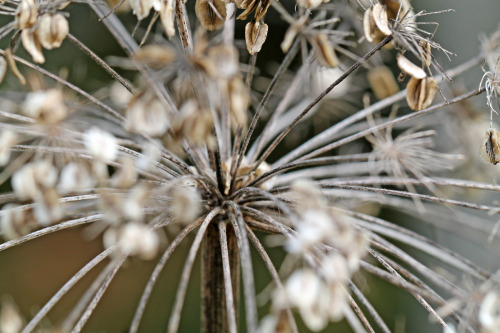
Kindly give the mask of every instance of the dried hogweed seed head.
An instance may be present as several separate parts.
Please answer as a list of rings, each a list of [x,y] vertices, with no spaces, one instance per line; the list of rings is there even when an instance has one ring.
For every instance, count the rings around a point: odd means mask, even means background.
[[[411,109],[416,111],[424,109],[430,106],[437,92],[437,84],[433,77],[428,77],[419,79],[412,77],[409,81],[407,85],[407,93],[406,97],[408,104]]]
[[[66,106],[64,103],[63,93],[57,89],[50,89],[50,90],[34,92],[27,95],[25,100],[21,106],[23,113],[37,121],[37,123],[51,125],[57,124],[66,118],[68,111]]]
[[[35,0],[21,0],[17,8],[16,15],[15,26],[21,30],[28,29],[34,26],[37,21],[38,7]]]
[[[500,134],[495,128],[489,128],[486,132],[482,143],[480,147],[480,155],[483,160],[487,163],[491,163],[495,165],[500,162]]]
[[[64,16],[61,13],[49,14],[48,13],[41,16],[39,20],[39,24],[37,29],[37,33],[39,40],[41,44],[44,48],[49,50],[54,48],[58,48],[69,33],[69,27],[68,22]]]
[[[45,59],[43,54],[41,45],[36,31],[33,31],[29,29],[24,29],[26,30],[22,30],[21,37],[22,44],[25,49],[32,57],[34,62],[39,63],[44,63]]]
[[[338,66],[339,61],[336,55],[332,44],[326,35],[321,33],[319,33],[311,38],[311,43],[313,47],[316,57],[319,63],[323,66],[333,68]]]
[[[397,62],[398,66],[404,73],[409,75],[416,79],[422,79],[426,77],[427,76],[424,70],[420,67],[414,64],[400,53],[398,53],[397,58]]]
[[[211,31],[216,30],[222,27],[225,21],[226,17],[226,8],[224,3],[220,0],[197,0],[196,2],[195,9],[196,15],[201,24],[206,30]]]
[[[372,69],[368,72],[368,80],[373,91],[377,99],[381,100],[388,97],[393,95],[399,92],[399,87],[393,74],[391,70],[386,66],[379,66]]]
[[[268,31],[268,25],[261,21],[251,21],[246,24],[245,29],[245,37],[247,49],[250,54],[254,54],[260,51],[266,39]]]

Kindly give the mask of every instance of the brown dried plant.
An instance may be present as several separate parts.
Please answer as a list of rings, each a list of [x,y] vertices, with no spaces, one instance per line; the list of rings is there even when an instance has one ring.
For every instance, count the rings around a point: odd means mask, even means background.
[[[11,84],[0,98],[0,182],[7,189],[0,196],[0,258],[12,259],[10,248],[22,248],[34,240],[67,229],[81,230],[83,235],[102,244],[102,251],[66,280],[45,304],[30,304],[38,307],[34,314],[18,306],[15,293],[2,299],[0,317],[0,332],[61,332],[104,331],[107,323],[89,322],[119,272],[131,272],[144,261],[155,261],[132,316],[120,318],[119,331],[152,331],[153,324],[140,322],[150,309],[147,301],[158,296],[160,274],[174,274],[166,266],[185,243],[189,245],[186,257],[179,256],[183,272],[168,282],[179,284],[158,322],[168,319],[167,332],[185,331],[186,322],[199,322],[202,332],[284,332],[341,330],[346,322],[354,332],[398,332],[395,316],[384,313],[382,306],[391,296],[374,297],[383,281],[408,294],[429,313],[429,322],[419,331],[441,326],[446,332],[500,332],[500,277],[456,250],[447,248],[441,239],[419,233],[412,224],[476,235],[476,243],[492,248],[498,241],[491,232],[500,211],[494,198],[457,192],[467,190],[482,194],[500,192],[499,185],[461,178],[463,165],[478,154],[452,146],[458,131],[453,124],[471,121],[456,113],[471,97],[485,93],[492,119],[479,148],[487,163],[500,162],[500,137],[493,124],[494,105],[499,89],[497,68],[487,71],[479,88],[455,96],[451,79],[498,57],[497,34],[484,40],[484,52],[456,68],[446,69],[436,61],[452,54],[433,40],[434,32],[423,28],[438,24],[421,20],[432,14],[436,21],[447,12],[414,12],[408,0],[299,0],[292,4],[269,0],[196,0],[190,13],[184,0],[134,0],[106,3],[99,1],[6,0],[0,4],[0,14],[10,19],[0,30],[0,38],[9,41],[0,58],[0,76]],[[42,65],[61,44],[73,44],[114,79],[93,93],[68,82],[63,70],[51,72]],[[85,27],[73,27],[69,9],[88,5],[126,53],[126,58],[108,57],[82,43],[77,36],[85,34]],[[201,318],[194,318],[184,305],[198,252],[201,263]],[[269,79],[266,69],[273,59],[260,59],[273,50],[271,12],[278,13],[286,31],[279,41],[282,53]],[[63,314],[45,319],[58,303],[70,294],[81,293]],[[94,278],[83,290],[78,289],[88,274]],[[405,90],[394,78],[399,74],[400,83],[410,76]],[[325,123],[319,132],[309,126],[315,123]],[[478,166],[468,163],[469,172]]]

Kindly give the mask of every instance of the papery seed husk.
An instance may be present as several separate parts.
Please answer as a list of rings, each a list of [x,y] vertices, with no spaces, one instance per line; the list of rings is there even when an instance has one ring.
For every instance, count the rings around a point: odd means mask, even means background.
[[[133,14],[136,15],[136,16],[138,20],[142,20],[148,16],[153,6],[153,0],[129,0],[130,5],[133,10]]]
[[[432,52],[431,48],[430,43],[422,41],[420,41],[419,44],[420,49],[421,53],[421,58],[425,66],[428,67],[431,65],[432,60],[432,56],[431,52]]]
[[[263,22],[251,21],[253,22],[248,22],[245,28],[245,36],[247,49],[249,53],[253,55],[261,50],[262,46],[266,39],[268,31],[268,25]]]
[[[426,77],[428,78],[421,79],[411,78],[407,85],[407,100],[408,104],[411,109],[416,111],[424,109],[430,106],[437,92],[437,84],[433,77]]]
[[[49,50],[53,48],[58,48],[69,33],[69,26],[67,21],[65,17],[59,13],[54,14],[45,14],[40,17],[37,32],[38,37],[41,44],[44,48]]]
[[[411,7],[408,0],[380,0],[382,4],[386,6],[387,10],[388,18],[391,19],[396,19],[400,7],[401,5],[401,10],[399,19],[401,19],[403,15],[406,15],[406,17],[411,17],[414,15]]]
[[[397,63],[399,68],[405,73],[412,76],[414,78],[418,79],[422,79],[426,77],[427,76],[424,70],[420,67],[414,64],[400,53],[398,53],[397,58]]]
[[[380,4],[375,4],[372,11],[373,19],[375,23],[377,28],[385,35],[391,35],[392,33],[391,28],[390,30],[388,19],[388,15],[385,7]]]
[[[153,68],[161,69],[166,67],[170,65],[176,58],[176,54],[174,50],[170,48],[158,45],[147,45],[138,50],[134,55],[133,58],[137,61],[147,65]]]
[[[21,30],[28,29],[34,26],[37,21],[38,7],[34,0],[21,0],[17,8],[15,26]]]
[[[383,32],[378,28],[373,15],[373,8],[370,8],[365,11],[363,21],[363,26],[365,37],[369,42],[373,42],[376,43],[380,42],[383,38],[385,36]]]
[[[290,26],[287,30],[285,34],[284,38],[280,46],[283,52],[287,53],[293,42],[296,36],[308,20],[308,16],[302,16],[302,17],[291,25]]]
[[[380,66],[370,70],[368,73],[368,80],[373,91],[376,97],[380,100],[386,98],[395,94],[399,91],[399,87],[393,74],[391,70],[386,66]]]
[[[222,27],[225,21],[226,15],[226,11],[225,4],[219,0],[197,0],[196,2],[195,9],[196,15],[201,24],[206,30],[211,31],[216,30]],[[210,5],[209,1],[212,3]]]
[[[21,39],[23,46],[28,53],[32,56],[34,62],[39,63],[44,63],[45,59],[43,55],[41,45],[37,35],[36,31],[32,31],[29,29],[24,29],[21,34]]]
[[[483,160],[487,163],[491,163],[495,165],[500,162],[500,134],[495,128],[489,128],[486,132],[483,140],[480,147],[480,155]]]
[[[311,42],[317,59],[320,64],[327,67],[333,68],[338,66],[339,61],[334,51],[333,45],[331,43],[328,39],[326,35],[320,33],[312,37]]]
[[[162,2],[160,12],[160,19],[165,32],[169,38],[174,36],[175,34],[174,17],[175,12],[174,7],[173,0],[169,0]]]

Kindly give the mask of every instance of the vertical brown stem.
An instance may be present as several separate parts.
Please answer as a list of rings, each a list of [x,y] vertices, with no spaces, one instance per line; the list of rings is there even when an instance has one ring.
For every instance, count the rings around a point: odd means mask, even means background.
[[[202,327],[201,332],[206,333],[211,333],[228,332],[228,324],[225,297],[222,258],[220,243],[219,231],[216,223],[211,223],[208,227],[203,244],[202,271]],[[238,250],[236,238],[232,227],[228,224],[227,231],[227,236],[234,302],[236,307],[236,313],[238,315],[240,267]]]

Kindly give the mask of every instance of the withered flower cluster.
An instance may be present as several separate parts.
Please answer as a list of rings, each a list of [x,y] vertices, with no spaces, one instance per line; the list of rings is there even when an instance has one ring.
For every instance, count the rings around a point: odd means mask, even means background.
[[[455,68],[445,70],[437,61],[452,54],[433,40],[423,17],[446,13],[415,12],[408,0],[298,0],[292,5],[270,0],[196,0],[192,14],[184,1],[165,0],[87,1],[11,0],[0,4],[0,14],[11,19],[0,31],[0,37],[11,41],[0,57],[0,76],[8,91],[0,93],[0,183],[6,190],[0,197],[0,260],[16,261],[8,249],[27,246],[33,240],[68,229],[80,230],[85,241],[97,239],[103,249],[61,285],[45,303],[37,299],[23,300],[13,291],[0,302],[0,332],[159,331],[168,319],[168,332],[184,331],[197,321],[203,332],[236,332],[244,326],[247,332],[288,332],[334,330],[345,322],[356,332],[391,332],[397,315],[383,315],[379,308],[390,296],[379,288],[381,280],[408,294],[430,314],[421,331],[437,325],[447,332],[500,332],[500,277],[456,248],[446,248],[447,239],[420,234],[422,224],[433,231],[450,230],[480,247],[486,258],[496,258],[499,205],[487,192],[498,193],[500,186],[466,176],[485,165],[474,163],[478,145],[486,163],[500,163],[500,133],[493,127],[494,103],[499,91],[497,64],[499,32],[483,41],[484,50],[477,57]],[[87,91],[68,81],[67,69],[52,73],[40,65],[63,43],[73,44],[112,77],[96,91]],[[144,261],[155,262],[139,300],[122,292],[133,316],[119,316],[119,323],[91,321],[94,314],[106,310],[99,306],[119,272],[132,272]],[[79,41],[86,29],[69,32],[70,8],[87,5],[127,54],[127,58],[108,57]],[[491,120],[484,139],[478,135],[474,153],[454,145],[459,127],[474,121],[468,99],[485,92]],[[198,252],[201,258],[201,318],[194,318],[184,305]],[[458,95],[450,79],[479,66],[484,59],[489,66],[478,89]],[[268,38],[271,11],[277,13],[286,30],[276,47],[279,66],[267,66],[277,59],[262,59],[265,48],[274,49]],[[164,318],[151,321],[149,300],[166,299]],[[183,271],[175,280],[169,266],[176,255]],[[246,41],[235,40],[236,20],[247,21],[241,31]],[[157,285],[175,286],[175,297],[164,297]],[[78,294],[74,305],[58,305],[70,294]],[[18,50],[21,43],[29,55],[26,60]],[[272,257],[270,249],[281,251],[281,257]],[[176,254],[187,243],[187,254]],[[86,275],[94,279],[85,285]]]

